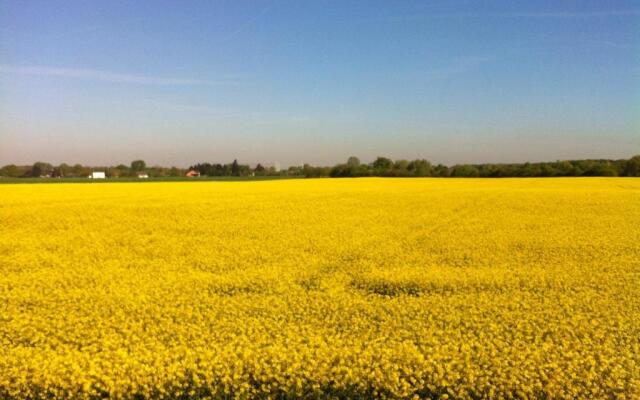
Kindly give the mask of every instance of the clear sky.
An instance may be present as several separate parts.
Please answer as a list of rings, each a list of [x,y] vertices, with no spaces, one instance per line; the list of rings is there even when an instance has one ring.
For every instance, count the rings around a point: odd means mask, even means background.
[[[105,165],[143,158],[150,164],[187,166],[197,162],[280,162],[283,166],[302,163],[333,164],[355,154],[366,162],[381,154],[396,159],[426,158],[436,163],[540,161],[587,158],[627,158],[640,152],[640,3],[636,1],[445,1],[300,1],[296,0],[240,1],[14,1],[0,0],[0,165],[41,161]]]

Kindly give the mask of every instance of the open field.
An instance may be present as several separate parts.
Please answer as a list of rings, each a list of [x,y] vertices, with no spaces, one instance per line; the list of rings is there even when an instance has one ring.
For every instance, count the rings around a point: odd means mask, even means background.
[[[238,183],[231,182],[86,185],[0,185],[0,398],[145,398],[368,397],[401,398],[640,398],[640,178],[533,179],[371,179],[293,180]]]

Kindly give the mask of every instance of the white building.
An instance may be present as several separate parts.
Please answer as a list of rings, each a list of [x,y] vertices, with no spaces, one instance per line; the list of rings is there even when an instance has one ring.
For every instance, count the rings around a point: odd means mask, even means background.
[[[137,174],[138,178],[142,178],[144,179],[149,178],[148,174],[143,172],[140,172]]]
[[[88,176],[88,178],[95,179],[105,179],[106,177],[105,172],[101,172],[95,171],[97,172],[92,172],[92,174]]]

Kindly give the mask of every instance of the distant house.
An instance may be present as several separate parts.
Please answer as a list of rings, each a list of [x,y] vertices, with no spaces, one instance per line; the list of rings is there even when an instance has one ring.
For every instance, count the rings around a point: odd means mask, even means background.
[[[198,177],[200,176],[200,172],[192,169],[193,170],[189,170],[185,175],[187,177]]]
[[[97,172],[92,172],[91,175],[88,176],[88,178],[95,179],[105,179],[106,177],[106,176],[105,172],[101,172],[95,171]]]
[[[138,172],[137,175],[138,178],[140,178],[144,179],[149,178],[148,174],[144,172]]]

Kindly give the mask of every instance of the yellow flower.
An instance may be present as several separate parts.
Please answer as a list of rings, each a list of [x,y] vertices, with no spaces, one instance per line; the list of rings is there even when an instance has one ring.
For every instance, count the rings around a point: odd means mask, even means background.
[[[303,397],[458,398],[640,398],[640,274],[640,180],[632,178],[532,179],[366,179],[211,182],[0,185],[0,398],[208,398]]]

